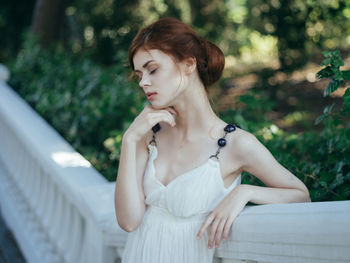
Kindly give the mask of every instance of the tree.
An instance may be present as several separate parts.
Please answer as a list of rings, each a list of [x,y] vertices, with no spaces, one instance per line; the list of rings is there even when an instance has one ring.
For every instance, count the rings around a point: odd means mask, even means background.
[[[42,46],[47,47],[52,43],[59,40],[65,12],[66,2],[65,0],[37,0],[36,3],[32,19],[31,30],[34,34],[39,35],[40,43]]]

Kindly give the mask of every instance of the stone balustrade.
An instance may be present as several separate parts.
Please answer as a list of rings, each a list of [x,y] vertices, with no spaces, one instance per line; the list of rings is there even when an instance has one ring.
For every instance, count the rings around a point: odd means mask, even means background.
[[[5,67],[0,67],[0,208],[6,222],[13,233],[27,261],[35,263],[115,263],[120,261],[127,235],[117,224],[114,209],[114,194],[115,182],[108,182],[77,152],[4,82],[10,77]],[[350,262],[350,201],[263,205],[246,207],[236,219],[227,241],[223,241],[215,253],[215,262],[229,263],[297,263]]]
[[[6,223],[13,233],[27,261],[35,263],[49,263],[53,262],[62,263],[86,263],[113,262],[115,253],[109,254],[104,241],[105,238],[100,230],[100,221],[95,222],[90,213],[97,214],[104,204],[98,206],[91,212],[86,204],[82,193],[88,189],[112,184],[104,178],[51,127],[19,96],[4,82],[10,76],[4,67],[0,67],[0,206],[2,214]],[[117,224],[114,213],[114,206],[111,204],[109,218]]]

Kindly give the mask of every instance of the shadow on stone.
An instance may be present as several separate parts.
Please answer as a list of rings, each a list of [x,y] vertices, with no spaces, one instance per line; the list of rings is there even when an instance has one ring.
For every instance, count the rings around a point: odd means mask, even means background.
[[[11,231],[7,226],[6,223],[2,217],[1,211],[0,213],[0,263],[25,263],[26,261],[23,256]]]

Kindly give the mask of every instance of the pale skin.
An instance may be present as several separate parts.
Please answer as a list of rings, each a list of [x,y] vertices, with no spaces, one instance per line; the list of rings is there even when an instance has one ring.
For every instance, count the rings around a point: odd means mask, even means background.
[[[223,134],[223,129],[227,124],[215,115],[211,107],[203,84],[198,75],[195,58],[190,57],[182,61],[177,61],[171,56],[155,49],[149,50],[139,49],[133,59],[135,71],[140,80],[139,84],[145,94],[149,92],[156,92],[149,106],[145,107],[129,127],[123,136],[121,154],[115,193],[115,207],[119,224],[125,231],[134,231],[142,221],[146,208],[143,187],[143,176],[148,156],[147,145],[152,136],[151,128],[159,122],[162,128],[157,134],[157,144],[159,155],[155,162],[155,167],[158,180],[166,185],[179,175],[194,168],[193,163],[201,164],[206,157],[216,152],[216,142]],[[221,151],[219,159],[223,181],[226,188],[232,183],[242,171],[247,171],[261,180],[267,186],[240,185],[234,188],[218,205],[208,216],[196,234],[198,240],[209,228],[209,235],[208,248],[219,247],[221,240],[226,240],[233,222],[248,202],[259,204],[303,202],[310,202],[309,192],[305,185],[299,179],[277,162],[270,152],[250,133],[240,129],[227,135],[227,144]]]

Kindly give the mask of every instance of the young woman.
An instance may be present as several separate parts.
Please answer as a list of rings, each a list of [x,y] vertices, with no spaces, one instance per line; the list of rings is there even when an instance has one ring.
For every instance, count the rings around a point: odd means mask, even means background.
[[[235,219],[248,202],[259,204],[302,202],[310,202],[308,190],[300,180],[278,163],[268,150],[250,133],[236,125],[225,123],[213,112],[205,90],[221,77],[225,62],[223,53],[216,45],[199,37],[191,27],[173,18],[162,18],[139,32],[134,39],[129,50],[129,61],[131,68],[139,79],[139,84],[150,103],[135,119],[123,136],[120,160],[115,192],[115,206],[118,224],[129,233],[123,256],[122,263],[204,263],[213,261],[214,246],[219,247],[220,241],[228,238],[230,229]],[[247,171],[261,180],[267,187],[240,184],[242,171]]]

